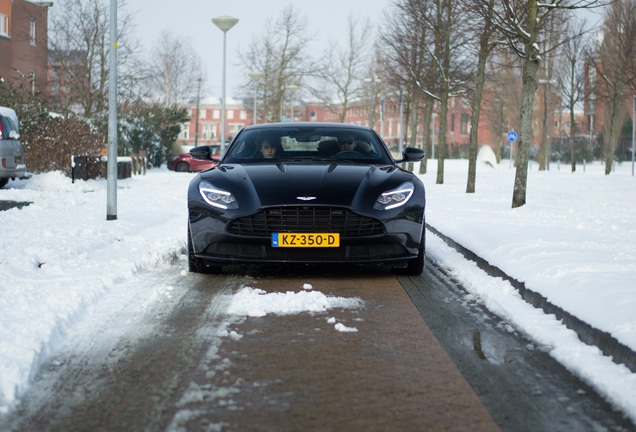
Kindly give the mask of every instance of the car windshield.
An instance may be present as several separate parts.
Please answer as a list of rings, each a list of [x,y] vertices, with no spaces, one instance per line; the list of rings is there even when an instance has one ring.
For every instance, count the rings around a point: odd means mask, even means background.
[[[252,129],[244,130],[236,138],[228,149],[223,162],[230,163],[245,163],[271,161],[295,161],[338,160],[366,163],[391,163],[392,159],[385,147],[372,132],[363,129],[345,128],[289,126],[291,127]]]

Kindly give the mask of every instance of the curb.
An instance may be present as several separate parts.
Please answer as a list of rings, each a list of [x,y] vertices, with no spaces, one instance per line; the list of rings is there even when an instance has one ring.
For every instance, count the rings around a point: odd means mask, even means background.
[[[632,373],[636,373],[636,353],[608,333],[595,328],[580,319],[548,301],[544,296],[527,288],[524,283],[513,278],[497,267],[492,265],[471,251],[440,232],[426,223],[426,229],[438,236],[447,244],[462,254],[465,258],[474,262],[483,270],[492,277],[499,277],[509,282],[520,294],[523,300],[535,307],[542,309],[544,313],[553,315],[570,329],[577,333],[580,340],[585,343],[597,347],[605,355],[610,357],[614,363],[625,365]]]

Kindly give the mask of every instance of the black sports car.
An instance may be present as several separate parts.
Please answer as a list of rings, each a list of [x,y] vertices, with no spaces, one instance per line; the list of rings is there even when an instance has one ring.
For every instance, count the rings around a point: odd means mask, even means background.
[[[223,265],[234,263],[377,263],[391,266],[399,273],[418,275],[423,271],[425,247],[425,191],[423,183],[412,173],[400,168],[397,163],[423,160],[423,150],[407,147],[402,154],[402,160],[394,160],[383,141],[373,129],[354,125],[323,123],[278,123],[248,126],[237,134],[216,166],[195,176],[188,187],[188,247],[190,272],[218,273]],[[200,146],[189,151],[195,159],[212,159],[212,147]]]

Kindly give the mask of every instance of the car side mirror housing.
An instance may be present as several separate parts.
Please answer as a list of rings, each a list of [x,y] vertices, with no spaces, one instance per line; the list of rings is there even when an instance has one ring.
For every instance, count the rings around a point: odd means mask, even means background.
[[[425,152],[421,149],[413,147],[406,147],[402,152],[402,160],[395,161],[398,163],[407,162],[414,162],[421,161],[426,156]]]
[[[211,157],[214,153],[214,147],[208,145],[195,147],[189,151],[190,155],[195,159],[200,160],[209,160],[218,161],[218,159]]]

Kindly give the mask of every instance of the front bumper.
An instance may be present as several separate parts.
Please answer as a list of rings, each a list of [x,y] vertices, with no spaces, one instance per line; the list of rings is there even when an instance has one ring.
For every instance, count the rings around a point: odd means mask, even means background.
[[[379,220],[383,227],[382,233],[365,236],[340,236],[340,248],[304,248],[272,247],[271,236],[267,234],[257,236],[232,234],[227,228],[232,221],[213,211],[198,212],[191,209],[189,222],[194,253],[197,258],[220,263],[317,263],[371,263],[400,262],[417,257],[424,227],[423,208],[414,207],[406,210],[390,220]]]

